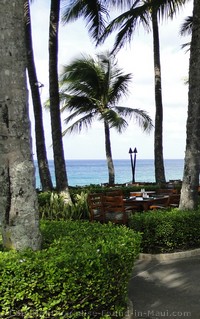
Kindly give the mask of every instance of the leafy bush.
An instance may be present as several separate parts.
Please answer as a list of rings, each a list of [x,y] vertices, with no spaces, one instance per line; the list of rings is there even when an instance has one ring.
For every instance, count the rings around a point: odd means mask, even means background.
[[[42,209],[40,210],[44,209],[44,208],[50,201],[51,196],[51,192],[38,192],[38,199],[39,209]]]
[[[80,194],[75,194],[74,197],[74,203],[70,204],[69,207],[69,212],[71,219],[75,220],[80,219],[88,219],[89,215],[88,207],[87,202],[88,193],[86,193],[82,191]]]
[[[177,209],[175,209],[168,211],[157,211],[142,213],[136,213],[130,217],[130,227],[134,230],[142,233],[142,239],[141,248],[142,252],[147,253],[157,253],[172,252],[181,250],[185,250],[200,247],[200,211],[181,211]]]
[[[90,319],[95,318],[122,318],[126,308],[127,286],[135,259],[139,252],[141,236],[124,226],[116,226],[112,224],[104,224],[75,221],[61,222],[52,222],[46,221],[41,223],[41,229],[44,239],[43,250],[37,252],[27,251],[23,253],[16,253],[10,252],[0,253],[0,318],[6,318],[10,317],[17,318],[67,318],[71,319],[80,318]]]
[[[69,204],[66,204],[62,196],[55,192],[49,193],[51,192],[46,192],[38,194],[39,209],[40,217],[41,219],[56,220],[72,220],[85,219],[88,215],[87,197],[87,193],[86,193],[82,191],[80,194],[74,194],[73,198],[73,202]]]

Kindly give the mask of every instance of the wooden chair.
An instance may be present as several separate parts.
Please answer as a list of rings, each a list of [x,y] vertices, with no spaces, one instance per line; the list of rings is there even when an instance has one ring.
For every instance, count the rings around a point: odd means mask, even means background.
[[[169,205],[169,196],[165,196],[158,198],[154,199],[152,205],[149,206],[150,210],[163,209],[167,209]]]
[[[130,214],[137,212],[141,212],[142,210],[142,209],[139,202],[138,203],[135,201],[131,200],[131,198],[124,198],[123,202],[124,201],[125,210],[128,215],[132,215]]]
[[[179,207],[180,198],[180,194],[170,194],[168,204],[169,207],[174,208]]]
[[[179,207],[180,198],[180,194],[169,194],[168,198],[166,195],[165,199],[161,198],[156,199],[157,203],[154,202],[154,204],[150,206],[150,209],[161,209],[174,208]]]
[[[167,195],[176,193],[178,191],[175,189],[157,189],[156,192],[156,194],[161,195],[165,195],[166,194]]]
[[[103,203],[103,194],[99,193],[88,194],[88,203],[89,215],[90,221],[95,221],[105,222],[105,215]]]
[[[105,192],[105,195],[108,196],[123,196],[123,194],[122,190],[118,189],[116,190],[110,190]]]
[[[123,224],[127,224],[127,212],[126,214],[123,198],[124,197],[120,195],[110,196],[106,195],[104,196],[103,197],[103,202],[105,217],[106,221],[110,221],[114,223]]]

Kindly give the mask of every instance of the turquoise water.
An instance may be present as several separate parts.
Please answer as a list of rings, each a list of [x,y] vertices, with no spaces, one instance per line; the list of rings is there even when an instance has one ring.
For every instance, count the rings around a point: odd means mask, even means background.
[[[70,186],[74,186],[78,185],[80,186],[94,184],[99,184],[108,182],[108,178],[107,165],[105,160],[66,160],[66,165],[68,180]],[[135,178],[135,182],[155,182],[154,173],[154,160],[140,160],[140,159],[136,161]],[[126,183],[132,181],[132,176],[131,165],[130,160],[115,160],[114,163],[115,167],[115,171],[116,183]],[[184,160],[174,159],[172,160],[165,160],[165,168],[166,180],[175,179],[182,179],[183,175]],[[52,177],[52,180],[55,187],[54,165],[53,161],[49,160],[49,165]],[[36,187],[40,189],[40,181],[38,173],[37,163],[35,160],[36,174]]]

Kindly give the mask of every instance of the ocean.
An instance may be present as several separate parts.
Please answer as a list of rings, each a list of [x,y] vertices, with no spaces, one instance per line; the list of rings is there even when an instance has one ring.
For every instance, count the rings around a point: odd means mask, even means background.
[[[93,184],[99,184],[108,182],[108,174],[106,160],[66,160],[66,166],[69,186],[81,186]],[[136,161],[135,174],[135,182],[155,182],[154,171],[154,160],[143,160],[139,159]],[[132,179],[132,175],[131,164],[130,160],[114,160],[115,172],[115,183],[129,183]],[[180,159],[168,159],[164,161],[165,167],[165,173],[167,181],[181,179],[182,181],[183,173],[184,161]],[[38,172],[37,161],[34,161],[35,165],[36,185],[37,188],[41,188],[40,180]],[[54,163],[53,160],[49,160],[49,165],[53,183],[55,187]]]

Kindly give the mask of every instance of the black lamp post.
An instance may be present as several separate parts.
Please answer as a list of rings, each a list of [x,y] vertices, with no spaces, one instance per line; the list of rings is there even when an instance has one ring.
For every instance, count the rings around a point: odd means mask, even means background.
[[[135,175],[136,159],[137,150],[135,147],[133,151],[132,150],[130,147],[129,152],[131,161],[132,175],[132,183],[135,183]],[[134,161],[132,155],[132,154],[134,154]]]

